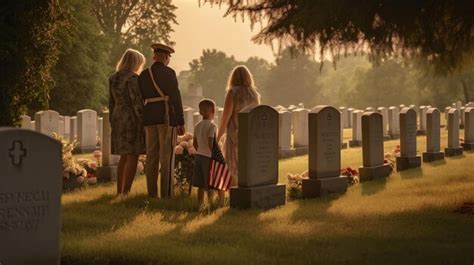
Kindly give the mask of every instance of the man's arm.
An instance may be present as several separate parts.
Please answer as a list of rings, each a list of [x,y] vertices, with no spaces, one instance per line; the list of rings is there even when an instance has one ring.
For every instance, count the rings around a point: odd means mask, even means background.
[[[178,133],[179,135],[183,135],[185,133],[183,109],[181,96],[176,75],[176,74],[173,70],[173,74],[171,75],[172,81],[172,86],[173,88],[170,93],[169,98],[169,103],[173,109],[174,110],[174,114],[177,122],[178,128]]]

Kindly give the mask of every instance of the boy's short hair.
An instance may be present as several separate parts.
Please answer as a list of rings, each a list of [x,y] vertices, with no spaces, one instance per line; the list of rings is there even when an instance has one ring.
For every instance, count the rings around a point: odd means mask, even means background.
[[[213,100],[209,99],[204,99],[199,102],[199,110],[200,114],[204,116],[206,114],[210,112],[215,111],[215,103]]]

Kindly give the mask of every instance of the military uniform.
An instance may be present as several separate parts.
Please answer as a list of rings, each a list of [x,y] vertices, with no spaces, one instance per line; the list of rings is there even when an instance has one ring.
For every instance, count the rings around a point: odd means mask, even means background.
[[[157,185],[159,168],[161,178],[160,183],[161,197],[166,198],[171,197],[173,192],[174,160],[174,148],[176,144],[177,136],[177,126],[184,126],[184,120],[182,102],[175,71],[161,62],[156,62],[149,68],[144,70],[138,77],[141,93],[145,102],[143,123],[144,121],[146,136],[146,151],[147,155],[145,173],[146,171],[148,195],[152,197],[158,197],[158,189]]]

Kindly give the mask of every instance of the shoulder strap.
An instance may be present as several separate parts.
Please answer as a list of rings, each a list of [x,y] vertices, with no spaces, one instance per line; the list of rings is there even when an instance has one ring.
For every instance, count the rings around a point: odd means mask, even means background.
[[[153,73],[151,67],[148,68],[151,79],[154,86],[157,92],[158,92],[161,97],[165,97],[165,95],[156,82],[154,78]]]

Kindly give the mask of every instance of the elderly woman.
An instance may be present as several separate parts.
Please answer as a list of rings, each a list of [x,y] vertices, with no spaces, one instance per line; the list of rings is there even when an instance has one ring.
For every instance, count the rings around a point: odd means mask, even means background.
[[[124,194],[128,194],[131,188],[136,172],[139,155],[144,153],[145,145],[143,123],[143,101],[141,96],[137,77],[145,62],[145,57],[139,52],[132,49],[127,49],[116,66],[116,71],[109,79],[109,84],[110,96],[109,101],[111,132],[111,148],[112,154],[120,155],[120,159],[117,171],[117,195]]]

